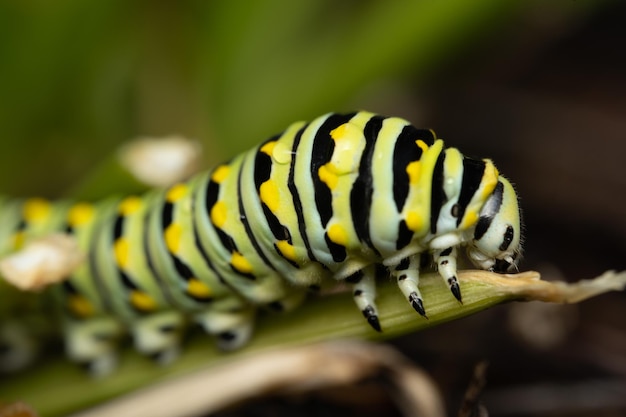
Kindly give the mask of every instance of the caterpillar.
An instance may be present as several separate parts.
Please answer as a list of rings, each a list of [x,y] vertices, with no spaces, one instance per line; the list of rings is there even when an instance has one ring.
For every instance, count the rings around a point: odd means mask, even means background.
[[[469,259],[477,268],[502,272],[515,268],[521,249],[520,213],[516,191],[490,160],[465,157],[455,148],[445,146],[432,130],[414,128],[407,120],[360,111],[348,114],[329,113],[310,122],[293,123],[284,132],[190,180],[144,194],[94,203],[78,202],[52,203],[43,199],[0,200],[0,254],[18,249],[28,240],[58,231],[73,237],[86,257],[67,279],[45,290],[62,317],[67,354],[72,360],[86,364],[95,373],[104,374],[114,369],[116,341],[128,329],[138,350],[166,362],[177,356],[183,327],[190,320],[201,325],[225,350],[240,347],[250,338],[257,309],[264,306],[277,310],[290,310],[300,304],[309,291],[318,289],[324,282],[345,282],[352,286],[354,302],[374,331],[382,331],[376,304],[376,277],[394,277],[402,294],[419,315],[427,317],[419,287],[420,265],[431,258],[455,299],[463,300],[456,274],[459,250],[465,247]]]

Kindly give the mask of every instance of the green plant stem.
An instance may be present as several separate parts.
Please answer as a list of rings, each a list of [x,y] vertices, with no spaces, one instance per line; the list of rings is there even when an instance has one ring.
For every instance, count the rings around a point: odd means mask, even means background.
[[[266,314],[259,319],[257,329],[250,343],[238,351],[226,353],[217,350],[209,337],[194,334],[187,342],[182,356],[173,365],[160,367],[129,349],[122,351],[120,367],[112,375],[99,379],[93,379],[61,356],[40,364],[28,372],[10,377],[0,382],[0,398],[3,402],[22,401],[30,405],[43,416],[60,416],[86,408],[147,385],[185,375],[196,370],[221,364],[270,349],[289,347],[338,338],[353,338],[381,340],[417,331],[469,315],[510,300],[535,300],[562,303],[573,303],[609,291],[623,289],[626,284],[626,273],[607,273],[597,279],[571,284],[541,281],[537,272],[530,272],[514,275],[502,275],[481,271],[461,271],[459,275],[463,296],[463,304],[456,301],[440,278],[433,274],[424,274],[420,284],[428,319],[419,316],[404,299],[393,282],[381,282],[377,299],[383,332],[379,334],[370,328],[354,305],[350,292],[315,298],[290,314]]]

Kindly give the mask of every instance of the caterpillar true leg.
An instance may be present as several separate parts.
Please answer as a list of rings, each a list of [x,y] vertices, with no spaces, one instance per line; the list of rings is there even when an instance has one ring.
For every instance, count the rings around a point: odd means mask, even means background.
[[[418,287],[419,281],[421,254],[417,254],[404,259],[394,268],[392,274],[396,277],[398,286],[413,308],[422,316],[426,317],[426,313],[424,308],[421,294]]]
[[[356,272],[345,280],[353,284],[353,297],[357,306],[372,328],[378,332],[382,331],[379,321],[378,312],[375,302],[376,294],[375,269],[374,265],[370,265]]]
[[[439,273],[449,287],[451,292],[459,302],[463,302],[457,277],[457,260],[456,262],[457,252],[456,247],[449,247],[445,249],[435,251],[433,255]]]

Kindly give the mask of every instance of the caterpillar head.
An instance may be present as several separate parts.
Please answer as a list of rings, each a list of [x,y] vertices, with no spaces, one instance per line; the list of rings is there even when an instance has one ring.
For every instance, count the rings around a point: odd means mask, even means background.
[[[499,177],[498,182],[493,192],[488,198],[480,212],[479,219],[475,227],[472,239],[468,246],[468,256],[474,265],[482,269],[498,272],[508,272],[516,268],[517,260],[521,251],[521,229],[520,212],[516,193],[510,182],[503,177]]]

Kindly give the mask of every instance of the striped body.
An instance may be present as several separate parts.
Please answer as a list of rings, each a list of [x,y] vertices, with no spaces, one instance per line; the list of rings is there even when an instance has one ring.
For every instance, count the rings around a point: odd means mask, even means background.
[[[131,328],[138,350],[167,359],[174,357],[185,318],[193,318],[227,348],[239,346],[248,338],[255,310],[259,305],[288,310],[302,301],[306,292],[331,279],[352,282],[356,304],[374,328],[380,330],[375,303],[375,275],[392,273],[409,302],[421,315],[425,314],[418,288],[420,255],[432,254],[441,274],[460,301],[460,293],[456,277],[456,247],[467,245],[471,259],[483,267],[512,266],[519,251],[519,211],[514,191],[490,161],[466,158],[453,148],[448,148],[429,130],[417,129],[404,120],[360,112],[346,115],[328,114],[308,123],[295,123],[280,135],[191,180],[147,195],[91,204],[53,204],[35,199],[22,202],[0,201],[0,249],[5,252],[19,248],[25,240],[57,230],[73,234],[88,258],[68,279],[51,290],[58,306],[62,307],[68,351],[75,360],[90,362],[96,372],[106,372],[112,367],[114,340],[126,328]],[[495,228],[502,223],[504,232]]]

